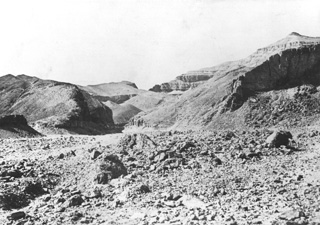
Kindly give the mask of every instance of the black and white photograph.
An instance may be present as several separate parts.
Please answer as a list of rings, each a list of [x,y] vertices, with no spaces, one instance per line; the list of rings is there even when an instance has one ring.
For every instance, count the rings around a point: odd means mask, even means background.
[[[49,0],[9,0],[0,3],[0,225],[75,225],[80,224],[109,225],[320,225],[320,0]]]

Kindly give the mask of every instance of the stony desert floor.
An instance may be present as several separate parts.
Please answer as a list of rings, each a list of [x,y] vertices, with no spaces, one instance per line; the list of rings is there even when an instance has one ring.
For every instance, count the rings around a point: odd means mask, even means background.
[[[60,135],[26,139],[0,139],[0,224],[169,224],[320,224],[320,133],[317,128],[307,128],[292,131],[293,138],[286,144],[279,146],[271,145],[269,137],[273,132],[268,130],[181,132],[153,132],[134,134],[113,134],[102,136]]]

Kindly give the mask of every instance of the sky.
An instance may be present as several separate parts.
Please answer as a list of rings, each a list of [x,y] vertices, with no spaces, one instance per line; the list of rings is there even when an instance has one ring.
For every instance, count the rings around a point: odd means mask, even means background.
[[[84,85],[114,82],[126,80],[136,83],[139,88],[148,89],[157,84],[169,81],[188,71],[209,67],[225,62],[245,58],[259,48],[266,46],[283,38],[293,31],[309,36],[320,36],[320,0],[180,0],[27,0],[0,1],[0,75],[11,74],[15,75],[24,74],[37,77]]]

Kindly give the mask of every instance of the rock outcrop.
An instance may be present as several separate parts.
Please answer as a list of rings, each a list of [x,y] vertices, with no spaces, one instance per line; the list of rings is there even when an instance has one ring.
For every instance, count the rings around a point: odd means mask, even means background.
[[[110,109],[99,101],[93,98],[86,92],[71,84],[47,80],[42,80],[38,78],[24,75],[17,76],[7,75],[0,78],[0,115],[4,115],[19,114],[24,116],[28,122],[40,124],[45,127],[62,128],[78,133],[105,133],[113,124],[112,113]]]

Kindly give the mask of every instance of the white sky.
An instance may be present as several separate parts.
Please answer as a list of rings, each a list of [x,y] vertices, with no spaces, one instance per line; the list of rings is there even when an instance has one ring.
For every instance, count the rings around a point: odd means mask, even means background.
[[[227,61],[241,59],[252,53],[258,48],[266,46],[286,36],[293,31],[310,36],[320,36],[320,0],[313,0],[177,0],[51,0],[0,1],[0,75],[11,74],[23,74],[84,85],[126,80],[134,82],[141,88],[147,89],[156,84],[172,80],[177,76],[185,72],[215,65]]]

